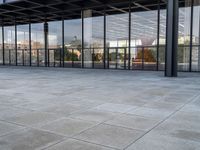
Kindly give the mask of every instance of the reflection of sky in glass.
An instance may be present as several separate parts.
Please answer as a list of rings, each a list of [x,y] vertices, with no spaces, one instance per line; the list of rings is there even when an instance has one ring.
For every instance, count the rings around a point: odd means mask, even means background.
[[[14,26],[8,26],[10,27],[5,27],[4,30],[4,42],[8,44],[14,44],[15,42],[15,30]]]
[[[76,19],[72,20],[65,20],[64,27],[65,33],[64,37],[65,35],[65,43],[68,44],[73,40],[74,40],[75,36],[78,40],[81,40],[82,38],[82,28],[81,30],[82,26],[81,19]]]
[[[51,46],[55,46],[62,45],[62,23],[61,21],[58,21],[54,22],[50,22],[48,23],[49,27],[49,37],[48,35],[49,43],[50,48]]]
[[[133,12],[131,15],[132,22],[131,23],[131,38],[136,41],[141,40],[150,40],[155,41],[157,37],[157,11]],[[128,40],[128,12],[123,14],[113,15],[108,15],[106,19],[106,24],[107,26],[106,31],[106,35],[107,41]],[[98,41],[103,42],[103,31],[104,27],[103,18],[102,16],[100,17],[85,18],[84,21],[85,25],[84,26],[85,31],[84,34],[85,42],[90,43]],[[81,19],[75,19],[71,20],[65,20],[64,25],[65,34],[64,36],[65,40],[65,44],[69,44],[71,42],[76,39],[81,41],[82,35],[82,28]],[[189,7],[179,8],[179,36],[184,39],[182,41],[187,41],[190,34],[190,30],[191,8]],[[62,45],[62,25],[61,21],[59,22],[49,22],[49,44],[54,45]],[[36,24],[32,24],[31,27],[32,32],[31,37],[32,37],[32,41],[37,42],[44,44],[43,22]],[[200,10],[200,6],[194,6],[194,13],[193,34],[195,38],[199,39],[199,34]],[[21,25],[17,27],[18,34],[17,37],[18,41],[23,41],[28,40],[28,25]],[[161,10],[160,23],[160,38],[165,40],[166,22],[166,10]],[[15,39],[14,32],[14,26],[10,27],[5,27],[5,43],[14,43]]]
[[[35,23],[37,24],[32,24],[31,27],[31,36],[32,44],[37,43],[38,43],[36,47],[39,48],[44,48],[44,31],[43,26],[44,28],[43,23]]]

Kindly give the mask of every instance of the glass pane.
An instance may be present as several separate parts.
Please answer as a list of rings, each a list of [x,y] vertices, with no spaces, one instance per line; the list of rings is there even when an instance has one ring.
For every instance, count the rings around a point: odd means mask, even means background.
[[[107,20],[106,25],[106,32],[107,44],[106,42],[107,47],[127,47],[128,45],[128,28],[129,30],[128,24],[129,18],[128,20],[129,14],[127,13],[122,13],[124,14],[108,15],[106,19]]]
[[[18,26],[17,27],[17,54],[18,60],[17,58],[18,64],[19,65],[26,65],[24,66],[30,65],[30,57],[29,42],[29,25],[20,25]]]
[[[145,47],[143,51],[144,55],[143,53],[144,57],[144,69],[147,70],[156,70],[157,68],[157,47]]]
[[[126,64],[125,60],[126,48],[118,48],[117,51],[117,68],[120,69],[125,69],[127,64]]]
[[[156,66],[157,60],[156,62],[157,57],[154,58],[154,54],[156,53],[157,49],[157,43],[158,23],[158,11],[157,9],[153,10],[148,10],[142,7],[140,11],[134,11],[139,8],[138,7],[136,3],[133,3],[131,13],[131,59],[131,63],[132,69],[140,69],[155,70],[157,65]],[[163,31],[166,25],[165,24],[164,19],[166,19],[162,13],[162,17],[160,26],[161,30],[160,35],[161,39],[160,44],[164,44],[164,35]],[[151,50],[149,46],[153,48]]]
[[[132,55],[131,59],[132,57],[131,61],[132,65],[132,69],[137,70],[143,69],[143,59],[144,61],[143,57],[144,59],[143,52],[143,48],[136,47],[138,48],[132,48],[131,51],[131,57]]]
[[[193,46],[192,53],[192,71],[200,71],[200,46]]]
[[[190,51],[190,47],[188,46],[179,46],[178,49],[178,71],[189,71],[189,63]]]
[[[154,11],[150,11],[132,12],[131,15],[132,22],[131,25],[131,46],[136,46],[140,45],[147,46],[156,45],[157,43],[157,17],[158,11],[156,10],[152,10]]]
[[[82,19],[78,18],[80,19],[66,20],[64,22],[64,40],[65,46],[64,62],[65,67],[78,67],[80,68],[82,63],[81,59],[82,43]]]
[[[159,46],[159,59],[158,57],[159,61],[158,64],[159,70],[165,70],[165,46],[161,46],[163,45]]]
[[[116,54],[117,49],[116,51],[117,48],[109,48],[109,68],[117,68],[117,60],[116,62],[117,58],[117,52]]]
[[[84,67],[87,68],[92,68],[92,62],[93,64],[92,58],[93,52],[93,48],[84,48]]]
[[[103,52],[104,48],[104,21],[103,12],[99,11],[91,10],[85,10],[84,13],[84,67],[88,68],[97,67],[94,65],[93,58],[94,53],[93,51],[99,50]]]
[[[179,28],[178,26],[179,30],[179,45],[189,45],[190,43],[190,34],[191,18],[191,0],[187,0],[185,1],[181,1],[179,5],[180,6],[179,11]]]
[[[200,1],[197,2],[196,0],[195,5],[197,6],[194,6],[194,10],[193,17],[194,18],[193,21],[193,45],[200,45]]]
[[[166,41],[166,9],[161,9],[160,12],[160,33],[159,37],[160,35],[159,44],[161,45],[165,45]]]
[[[94,68],[104,68],[104,61],[103,63],[104,59],[104,50],[101,48],[97,49],[96,47],[93,51],[93,58],[94,64]]]
[[[106,11],[106,46],[111,49],[109,49],[109,66],[110,68],[123,69],[128,67],[127,63],[124,65],[125,59],[126,56],[126,61],[128,62],[125,52],[126,51],[128,51],[129,39],[129,15],[128,11],[120,11],[122,6],[113,6],[113,7],[107,10]]]
[[[159,49],[158,64],[158,70],[165,70],[165,52],[166,36],[166,9],[161,9],[160,12],[160,33],[159,38],[160,36],[159,43]],[[162,6],[165,8],[166,8],[166,5]]]
[[[44,41],[44,27],[43,23],[38,23],[36,24],[32,24],[31,27],[31,38],[32,52],[31,50],[32,56],[32,65],[35,66],[45,66],[45,58]]]
[[[15,27],[13,26],[6,26],[8,27],[4,27],[4,47],[5,51],[4,55],[5,59],[5,64],[10,65],[16,65],[16,58],[15,43]]]
[[[62,22],[60,21],[56,21],[52,22],[49,22],[48,24],[49,28],[48,41],[49,39],[48,43],[49,47],[48,50],[49,48],[49,55],[48,53],[49,59],[49,66],[60,66],[62,61],[61,61],[63,57],[61,56],[62,48]]]

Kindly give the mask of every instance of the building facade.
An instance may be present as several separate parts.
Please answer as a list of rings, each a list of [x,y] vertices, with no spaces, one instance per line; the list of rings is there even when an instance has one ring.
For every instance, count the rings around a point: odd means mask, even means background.
[[[200,0],[111,0],[107,1],[99,0],[52,0],[48,1],[42,0],[0,0],[0,11],[1,24],[0,29],[0,65],[34,66],[53,67],[63,67],[86,68],[109,69],[140,70],[161,70],[165,71],[170,70],[192,72],[200,72]]]

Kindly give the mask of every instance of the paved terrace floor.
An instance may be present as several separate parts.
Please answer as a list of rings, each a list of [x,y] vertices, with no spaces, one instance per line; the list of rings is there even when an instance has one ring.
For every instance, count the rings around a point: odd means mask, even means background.
[[[17,67],[5,68],[0,67],[0,150],[200,150],[200,74],[196,73],[181,73],[179,78],[163,78],[163,72],[118,71],[110,70],[92,70],[49,68],[15,68]]]

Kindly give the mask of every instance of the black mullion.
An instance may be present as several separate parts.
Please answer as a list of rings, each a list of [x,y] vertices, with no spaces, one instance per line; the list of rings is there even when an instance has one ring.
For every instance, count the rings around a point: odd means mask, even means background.
[[[74,49],[72,47],[72,59],[71,57],[72,61],[72,68],[74,68]]]
[[[24,58],[25,58],[24,55],[24,49],[22,49],[22,59],[23,67],[25,65]]]
[[[144,58],[145,60],[144,55],[144,47],[142,47],[142,70],[144,70],[144,63],[145,61]]]
[[[94,70],[94,54],[95,56],[94,51],[94,47],[92,50],[92,67]]]
[[[127,48],[124,48],[124,68],[126,71],[126,66],[127,54]]]
[[[118,46],[116,49],[116,70],[118,67]]]

